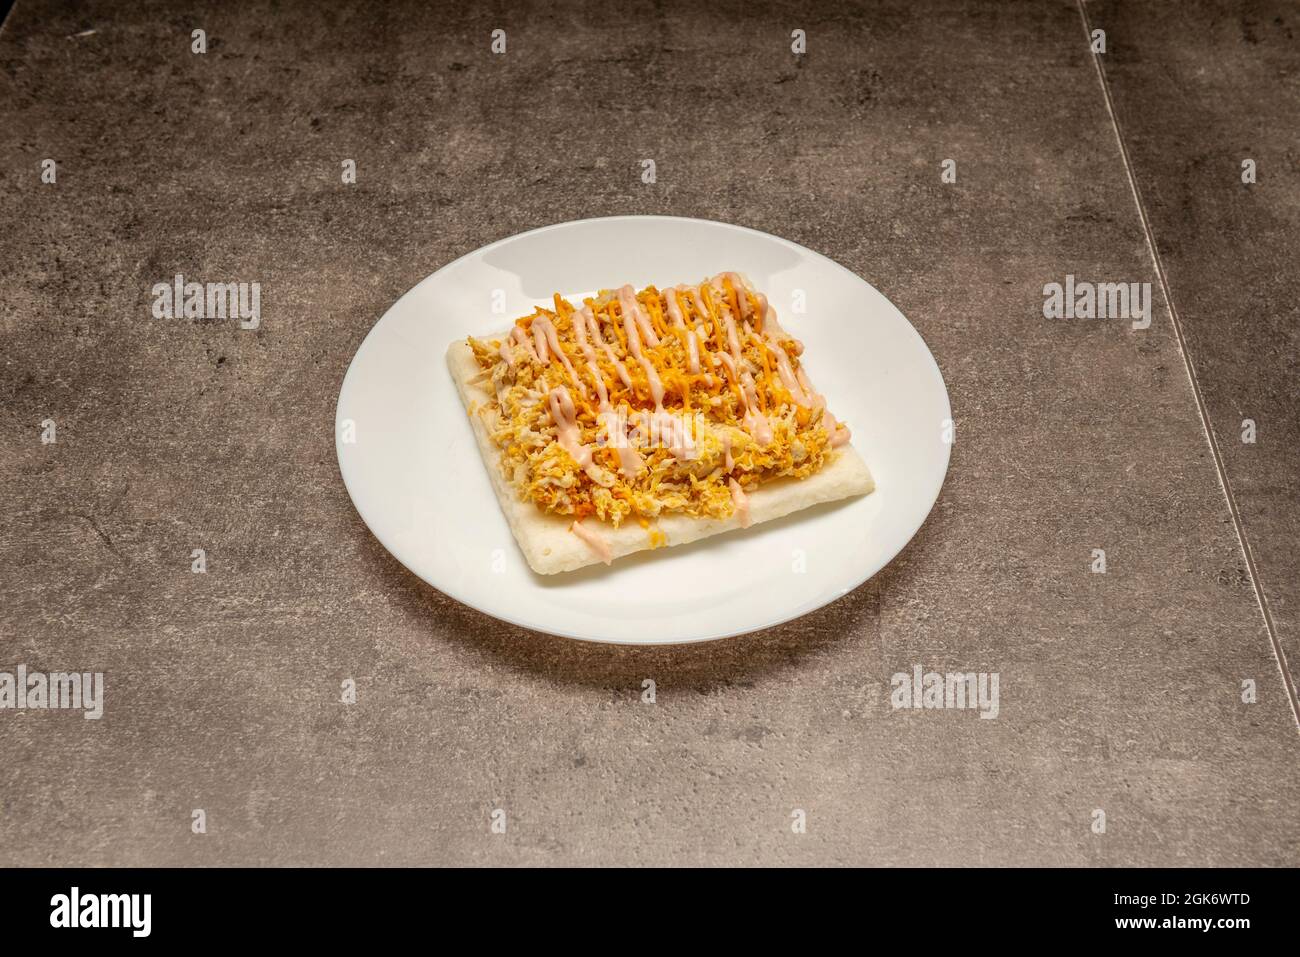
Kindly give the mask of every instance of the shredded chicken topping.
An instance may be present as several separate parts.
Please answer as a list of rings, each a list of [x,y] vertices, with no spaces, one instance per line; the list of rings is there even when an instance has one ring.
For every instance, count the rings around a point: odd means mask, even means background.
[[[849,438],[849,430],[832,416],[801,367],[802,344],[782,329],[770,304],[736,273],[723,273],[696,286],[607,290],[575,307],[556,293],[552,306],[518,319],[504,339],[468,341],[481,370],[478,379],[495,397],[475,410],[502,453],[502,473],[523,498],[546,510],[581,520],[593,516],[616,527],[631,517],[644,524],[666,512],[720,518],[749,514],[745,491],[779,476],[803,478],[819,470]]]

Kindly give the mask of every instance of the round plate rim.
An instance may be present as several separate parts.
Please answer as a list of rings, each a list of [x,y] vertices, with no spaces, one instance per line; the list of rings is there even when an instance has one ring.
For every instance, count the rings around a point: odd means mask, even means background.
[[[899,315],[918,342],[939,385],[948,420],[952,418],[950,398],[942,372],[932,350],[904,312],[874,285],[849,268],[825,255],[795,242],[765,231],[719,220],[656,214],[622,214],[612,216],[590,217],[545,225],[509,235],[464,253],[423,278],[394,301],[371,327],[355,351],[341,382],[335,406],[335,439],[337,466],[353,507],[369,531],[391,556],[417,578],[461,604],[497,620],[532,632],[592,643],[637,647],[665,647],[714,641],[751,634],[780,626],[831,604],[860,587],[889,565],[914,539],[933,511],[946,480],[951,461],[951,443],[943,443],[943,471],[932,497],[919,521],[894,550],[851,585],[824,599],[806,603],[786,615],[764,623],[733,630],[722,630],[665,641],[630,640],[586,634],[554,628],[540,628],[535,624],[485,608],[441,584],[434,583],[409,565],[368,519],[349,478],[340,437],[341,407],[359,360],[389,314],[422,287],[467,259],[483,255],[507,243],[552,231],[595,223],[614,223],[624,221],[653,221],[702,224],[736,230],[783,244],[846,273],[880,295]]]

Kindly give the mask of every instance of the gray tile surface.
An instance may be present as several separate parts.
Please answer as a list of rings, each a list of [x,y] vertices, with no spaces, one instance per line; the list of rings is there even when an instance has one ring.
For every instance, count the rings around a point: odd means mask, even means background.
[[[1300,144],[1300,7],[1289,2],[1090,3],[1090,17],[1107,29],[1112,47],[1104,60],[1116,107],[1224,465],[1278,637],[1293,676],[1300,670],[1300,564],[1294,544],[1300,537]],[[1255,161],[1256,183],[1243,183],[1243,160]],[[1245,442],[1247,418],[1255,422],[1255,442]]]
[[[1163,299],[1150,326],[1043,319],[1043,284],[1066,276],[1152,282],[1153,268],[1075,4],[894,3],[855,11],[726,4],[591,14],[549,3],[471,14],[416,6],[88,6],[75,13],[22,0],[0,37],[0,477],[6,492],[0,546],[0,667],[102,669],[109,684],[105,718],[0,711],[0,864],[661,863],[1300,864],[1296,728]],[[647,650],[582,645],[501,625],[423,586],[385,553],[353,512],[333,461],[333,402],[352,352],[383,309],[424,275],[478,245],[548,221],[633,212],[705,216],[777,232],[845,263],[895,301],[931,345],[949,386],[959,433],[945,490],[925,528],[890,568],[838,603],[772,631],[706,646]],[[152,320],[148,288],[176,273],[263,283],[262,328]],[[1001,715],[891,710],[889,676],[913,666],[999,672]],[[190,55],[189,31],[206,27],[210,53]],[[39,184],[39,160],[58,159],[58,184]],[[507,55],[487,52],[492,28],[508,29]],[[807,56],[789,54],[791,29],[808,30]],[[357,679],[358,704],[337,703],[340,681]],[[358,184],[339,184],[341,159],[357,159]],[[189,573],[191,549],[207,550],[208,574]],[[640,158],[657,160],[658,183],[640,183]],[[207,811],[208,834],[190,834],[191,809]],[[1089,572],[1092,548],[1107,549],[1107,574]],[[507,834],[488,832],[494,807],[507,809]],[[958,160],[958,183],[940,183],[942,159]],[[44,418],[57,420],[59,442],[40,444]],[[790,833],[794,808],[808,812],[807,834]],[[1242,680],[1257,681],[1259,702],[1241,703]],[[645,677],[657,681],[657,703],[639,701]],[[1192,228],[1163,231],[1192,249]]]

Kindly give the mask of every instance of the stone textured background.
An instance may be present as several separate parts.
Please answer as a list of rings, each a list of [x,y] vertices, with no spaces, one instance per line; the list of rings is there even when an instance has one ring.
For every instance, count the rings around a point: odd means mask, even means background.
[[[106,671],[106,715],[0,711],[0,864],[1300,864],[1296,715],[1278,650],[1300,667],[1297,363],[1300,221],[1300,10],[1286,2],[754,4],[492,3],[470,10],[418,3],[64,4],[20,0],[0,33],[0,669]],[[837,603],[779,629],[710,645],[648,650],[587,645],[511,628],[456,604],[406,573],[366,531],[340,483],[333,448],[333,406],[346,365],[370,326],[410,286],[454,257],[514,232],[566,219],[637,212],[703,216],[774,232],[833,257],[883,290],[925,336],[947,380],[959,429],[946,487],[925,528],[888,570]],[[889,676],[913,665],[1001,673],[1001,715],[890,711]],[[1042,286],[1065,276],[1156,283],[1153,326],[1044,320]],[[263,284],[263,325],[153,320],[149,288],[173,275]],[[1167,276],[1174,315],[1160,289],[1130,170]],[[1086,40],[1085,19],[1107,32],[1103,84]],[[345,677],[358,680],[358,704],[337,703]],[[508,833],[488,833],[493,807],[508,810]],[[640,183],[640,158],[656,158],[658,183]],[[489,53],[489,32],[507,29],[507,55]],[[1107,549],[1108,574],[1088,572],[1094,547]],[[58,160],[57,185],[39,182],[44,157]],[[342,159],[357,160],[358,184],[340,184]],[[1259,442],[1240,443],[1243,417],[1257,419]],[[808,31],[807,55],[790,54],[793,28]],[[190,30],[202,27],[210,52],[190,54]],[[210,572],[190,574],[190,550],[202,547]],[[208,834],[190,833],[191,809],[207,811]],[[791,834],[791,809],[808,811],[808,833]],[[958,183],[940,183],[942,159],[957,159]],[[1259,183],[1241,184],[1244,157],[1258,161]],[[58,444],[40,443],[44,418],[57,420]],[[657,704],[640,703],[644,677],[658,683]],[[1259,702],[1241,703],[1242,680],[1257,681]],[[1106,834],[1089,830],[1095,808],[1107,812]]]

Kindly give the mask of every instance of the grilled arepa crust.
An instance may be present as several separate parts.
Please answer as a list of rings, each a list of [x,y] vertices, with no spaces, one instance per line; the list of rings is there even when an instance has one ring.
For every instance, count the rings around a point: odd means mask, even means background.
[[[539,308],[500,335],[454,341],[447,352],[448,365],[471,422],[493,489],[528,564],[538,574],[555,574],[646,550],[681,544],[777,518],[811,506],[873,491],[875,482],[851,444],[847,427],[835,420],[809,382],[799,359],[803,346],[781,328],[769,303],[736,273],[725,273],[696,287],[606,291],[576,307],[556,295],[554,310]]]

